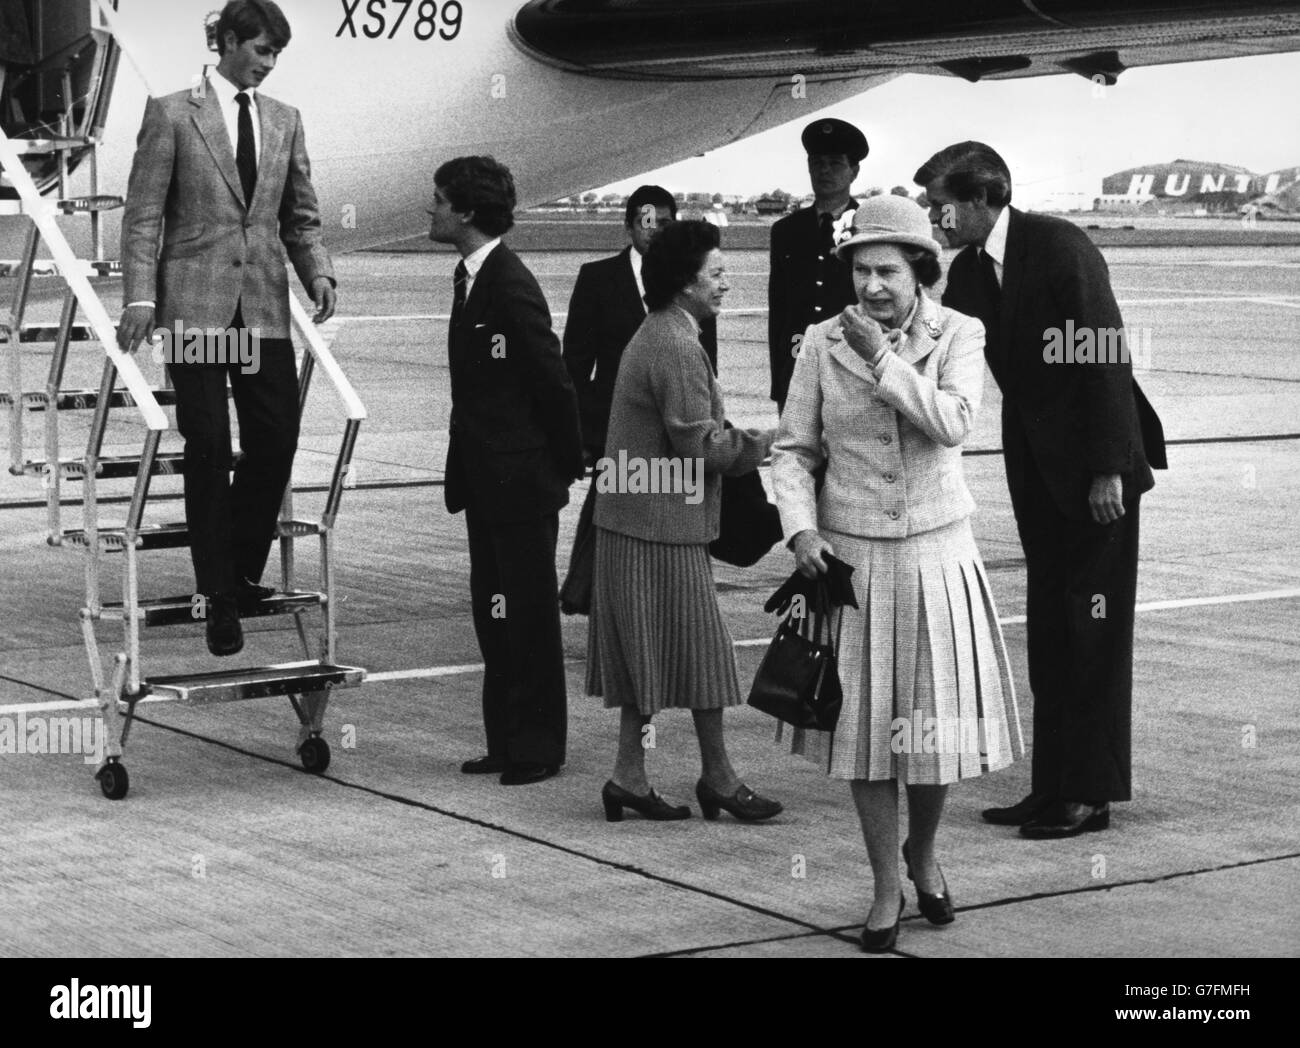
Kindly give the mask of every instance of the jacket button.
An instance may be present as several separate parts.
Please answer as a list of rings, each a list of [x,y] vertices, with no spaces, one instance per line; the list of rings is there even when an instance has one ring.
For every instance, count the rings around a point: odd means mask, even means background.
[[[231,265],[235,268],[239,268],[243,265],[242,261],[238,260],[234,260]]]
[[[891,472],[887,472],[883,475],[886,482],[893,484],[896,480],[896,475]]]
[[[820,281],[816,281],[816,286],[820,287],[823,286],[823,281],[818,280]]]
[[[893,520],[897,520],[900,515],[899,511],[895,509],[892,509],[887,512],[888,517]]]
[[[879,438],[881,445],[889,445],[892,441],[892,437],[888,434],[880,434]]]

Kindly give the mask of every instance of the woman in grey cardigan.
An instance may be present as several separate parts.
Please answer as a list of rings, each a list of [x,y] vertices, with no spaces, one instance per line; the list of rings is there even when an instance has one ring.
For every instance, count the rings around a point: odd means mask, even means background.
[[[893,947],[903,904],[899,875],[898,781],[907,785],[909,835],[901,850],[923,914],[935,925],[953,921],[952,900],[935,855],[936,833],[949,783],[1007,766],[1023,750],[1012,680],[997,613],[968,519],[975,506],[963,478],[960,454],[982,396],[984,329],[979,320],[937,305],[924,292],[940,278],[939,253],[925,210],[903,197],[872,197],[858,209],[837,251],[851,266],[859,304],[805,332],[774,448],[773,481],[784,530],[801,572],[810,578],[826,571],[825,552],[851,563],[860,610],[843,608],[838,664],[845,697],[834,739],[817,732],[795,732],[795,750],[824,760],[830,776],[850,781],[874,877],[875,899],[862,933],[862,948],[876,953]],[[819,496],[813,474],[825,462],[828,470]]]
[[[587,691],[621,710],[619,747],[613,774],[601,793],[608,821],[620,821],[626,807],[656,821],[687,818],[689,807],[670,805],[648,785],[645,767],[645,732],[654,714],[666,708],[691,708],[703,760],[696,793],[706,819],[724,809],[744,821],[770,818],[782,810],[780,803],[760,797],[740,781],[728,758],[723,732],[722,709],[741,703],[732,640],[717,603],[708,544],[719,535],[721,476],[743,474],[759,466],[769,450],[773,433],[724,427],[723,399],[699,339],[700,323],[718,313],[727,285],[717,229],[708,223],[690,221],[671,224],[655,238],[644,258],[642,274],[649,314],[623,353],[614,390],[604,458],[597,462],[595,520],[597,539],[590,620]]]

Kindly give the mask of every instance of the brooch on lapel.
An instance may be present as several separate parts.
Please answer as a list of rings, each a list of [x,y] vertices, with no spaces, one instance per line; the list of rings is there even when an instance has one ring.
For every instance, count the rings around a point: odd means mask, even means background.
[[[932,318],[928,317],[923,320],[924,326],[928,334],[933,338],[937,340],[942,334],[942,327]]]

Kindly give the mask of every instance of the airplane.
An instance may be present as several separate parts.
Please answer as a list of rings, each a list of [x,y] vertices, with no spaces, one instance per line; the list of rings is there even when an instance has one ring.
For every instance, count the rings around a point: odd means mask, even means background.
[[[522,208],[615,181],[723,146],[861,94],[906,72],[994,80],[1071,72],[1108,85],[1130,67],[1300,50],[1300,0],[1143,0],[1123,4],[1102,0],[820,0],[396,0],[281,0],[294,32],[267,93],[302,110],[330,250],[344,253],[421,233],[434,169],[445,159],[467,153],[490,153],[512,167]],[[123,193],[146,96],[193,88],[201,69],[218,61],[207,41],[215,0],[6,0],[25,12],[35,47],[31,66],[11,65],[0,122],[10,135],[56,135],[65,95],[74,98],[73,117],[102,144],[96,151],[100,192]],[[57,182],[54,160],[31,162],[46,192]],[[117,231],[110,226],[104,239],[112,256]]]

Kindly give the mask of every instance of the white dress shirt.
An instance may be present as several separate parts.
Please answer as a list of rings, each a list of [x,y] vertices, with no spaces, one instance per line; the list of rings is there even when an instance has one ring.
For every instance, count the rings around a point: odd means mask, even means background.
[[[467,274],[465,294],[467,301],[472,289],[477,273],[489,255],[501,242],[501,237],[492,239],[463,259]]]
[[[634,248],[630,250],[629,255],[630,263],[638,291],[640,303],[644,311],[645,307],[644,299],[645,291],[642,277],[643,255]]]
[[[1003,207],[983,246],[983,251],[992,259],[996,275],[1000,286],[1003,282],[1003,270],[1009,221],[1009,207]]]
[[[242,90],[218,73],[208,80],[217,99],[229,136],[232,152],[237,155],[238,145],[238,121],[240,108],[235,96]],[[260,121],[255,88],[242,89],[250,98],[250,108],[254,138],[255,156],[259,163],[262,147]]]

